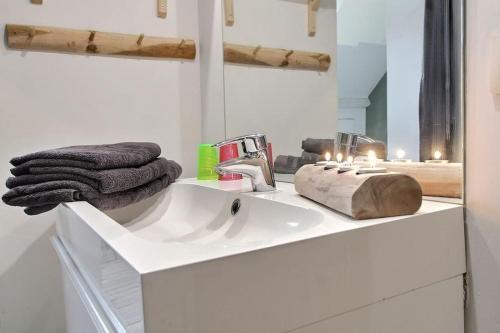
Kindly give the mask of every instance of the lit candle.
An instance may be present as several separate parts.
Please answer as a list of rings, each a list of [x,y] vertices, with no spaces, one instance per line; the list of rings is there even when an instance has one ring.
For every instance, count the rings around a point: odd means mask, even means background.
[[[342,162],[343,158],[343,154],[339,152],[336,156],[337,162],[340,163]]]
[[[354,160],[353,156],[348,156],[346,161],[343,163],[339,165],[339,169],[338,172],[339,174],[344,173],[350,171],[354,169],[353,164]]]
[[[433,155],[433,159],[431,160],[426,160],[425,163],[437,163],[444,164],[448,163],[448,160],[444,160],[442,159],[442,155],[441,151],[437,150],[436,150]]]
[[[411,162],[411,159],[405,159],[406,153],[403,149],[398,149],[396,152],[396,159],[392,159],[391,162],[400,163],[407,163]]]
[[[325,161],[319,161],[314,165],[319,166],[334,166],[336,165],[335,162],[331,161],[331,154],[330,152],[326,152],[324,156]]]
[[[377,158],[375,151],[371,150],[368,153],[368,159],[369,167],[367,168],[365,167],[361,168],[360,167],[356,174],[376,173],[386,173],[388,169],[381,167],[376,168]]]
[[[372,150],[368,151],[368,159],[370,167],[370,168],[374,168],[376,167],[377,159],[376,153]]]

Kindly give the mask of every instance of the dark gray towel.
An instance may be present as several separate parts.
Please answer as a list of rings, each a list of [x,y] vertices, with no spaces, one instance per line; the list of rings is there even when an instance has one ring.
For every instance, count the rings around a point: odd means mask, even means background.
[[[35,215],[46,212],[54,208],[60,203],[64,202],[87,201],[91,204],[100,209],[105,210],[120,208],[145,199],[157,193],[171,184],[176,179],[166,175],[146,184],[124,191],[108,194],[101,194],[91,187],[81,183],[71,181],[65,182],[52,182],[41,184],[24,186],[11,190],[2,197],[2,200],[9,205],[27,207],[24,212],[29,215]]]
[[[301,156],[300,165],[301,166],[308,164],[314,164],[319,161],[323,159],[322,155],[317,154],[315,153],[311,153],[304,151]]]
[[[54,173],[52,174],[40,174],[34,175],[28,174],[15,177],[9,177],[6,182],[6,188],[12,189],[19,186],[28,185],[39,184],[47,182],[58,181],[62,180],[71,181],[75,181],[90,185],[97,190],[99,187],[99,183],[91,179],[77,175],[69,174],[64,174]]]
[[[140,166],[150,162],[160,155],[161,149],[157,144],[148,142],[126,142],[114,144],[73,146],[48,150],[32,153],[14,158],[9,162],[17,168],[12,169],[14,175],[28,173],[23,169],[34,167],[41,167],[64,166],[98,170],[103,169],[134,167]]]
[[[68,202],[82,200],[82,198],[96,198],[100,193],[93,187],[81,182],[70,180],[58,180],[35,184],[23,185],[15,187],[2,196],[2,199],[6,204],[14,206],[23,206],[27,207],[32,206],[37,206],[51,204],[56,204],[62,202]]]
[[[288,174],[295,174],[295,172],[299,169],[301,165],[300,164],[301,158],[292,156],[280,155],[276,158],[276,159],[274,163],[274,169],[275,173]]]
[[[153,180],[168,174],[171,178],[176,179],[179,177],[182,171],[180,165],[173,161],[169,161],[164,158],[159,158],[147,164],[139,167],[133,167],[116,169],[98,170],[91,170],[80,168],[59,166],[37,167],[30,167],[25,170],[30,174],[9,178],[6,183],[8,188],[13,188],[17,186],[36,183],[40,183],[52,180],[59,180],[63,181],[70,180],[81,182],[93,187],[98,191],[102,193],[112,193],[127,190],[147,183]]]
[[[323,155],[327,152],[331,152],[332,156],[335,148],[335,140],[333,139],[318,139],[306,138],[308,139],[302,141],[302,149],[307,152]]]
[[[52,205],[48,205],[32,207],[28,207],[24,209],[24,212],[28,215],[37,215],[51,210],[58,206],[58,204],[54,204]]]

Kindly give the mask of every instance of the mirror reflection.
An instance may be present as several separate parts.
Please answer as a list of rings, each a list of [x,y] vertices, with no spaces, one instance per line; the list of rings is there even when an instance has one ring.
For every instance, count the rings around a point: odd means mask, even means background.
[[[282,181],[293,181],[293,174],[304,164],[338,162],[369,163],[371,155],[384,169],[415,175],[434,175],[438,178],[452,175],[446,184],[432,180],[423,188],[426,195],[460,198],[462,193],[462,114],[462,51],[462,1],[388,0],[329,0],[313,1],[299,0],[255,1],[232,0],[223,2],[224,78],[225,125],[226,138],[257,132],[265,133],[272,145],[276,178]],[[445,191],[434,190],[446,187]]]

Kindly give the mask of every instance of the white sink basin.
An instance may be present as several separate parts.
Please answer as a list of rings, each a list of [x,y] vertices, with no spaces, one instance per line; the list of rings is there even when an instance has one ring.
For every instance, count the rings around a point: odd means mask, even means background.
[[[154,242],[190,244],[225,247],[234,246],[241,248],[249,245],[268,244],[295,235],[319,225],[322,221],[323,215],[316,211],[310,209],[269,200],[253,195],[244,195],[234,192],[205,187],[194,184],[175,183],[159,196],[149,201],[114,212],[108,212],[109,216],[123,224],[133,235]]]
[[[58,243],[70,256],[102,307],[119,332],[157,333],[170,332],[210,333],[214,332],[265,333],[287,332],[424,287],[445,280],[460,277],[465,271],[463,211],[461,206],[425,201],[416,215],[356,221],[297,195],[292,184],[278,183],[278,191],[262,193],[246,193],[251,189],[249,181],[222,182],[187,179],[173,184],[165,191],[145,201],[116,211],[102,212],[85,202],[67,203],[59,208],[60,217],[57,223]],[[445,305],[443,309],[453,307],[456,313],[463,311],[460,306]],[[238,199],[240,206],[236,213],[234,205]],[[421,304],[434,302],[430,298]],[[459,285],[456,293],[462,293]],[[420,312],[411,310],[417,316]]]

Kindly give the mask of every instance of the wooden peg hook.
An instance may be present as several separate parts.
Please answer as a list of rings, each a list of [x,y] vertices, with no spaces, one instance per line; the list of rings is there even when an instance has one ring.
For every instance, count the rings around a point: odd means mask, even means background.
[[[317,12],[319,9],[320,4],[320,0],[308,0],[308,35],[313,37],[316,33],[316,20]]]
[[[234,24],[235,19],[234,16],[234,4],[233,0],[224,0],[224,6],[225,18],[225,22],[227,26],[233,26]]]
[[[253,53],[252,51],[254,57],[256,57],[257,53],[260,51],[261,47],[259,44],[254,50]]]
[[[141,34],[138,39],[136,43],[138,46],[141,46],[142,42],[144,38],[144,34]]]
[[[167,0],[157,0],[157,16],[160,18],[166,18],[167,16]]]
[[[95,37],[96,32],[94,31],[90,31],[90,34],[88,40],[89,43],[93,42]]]

